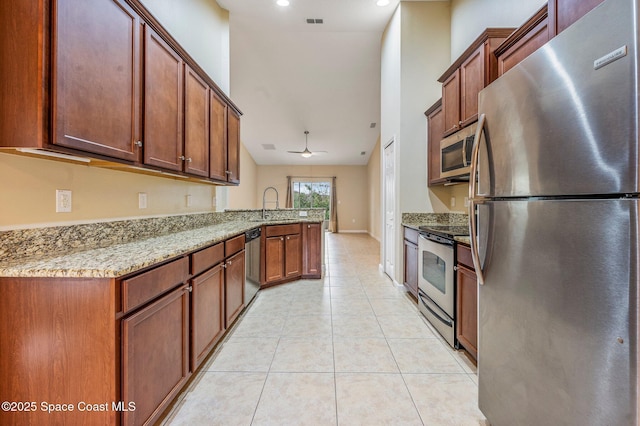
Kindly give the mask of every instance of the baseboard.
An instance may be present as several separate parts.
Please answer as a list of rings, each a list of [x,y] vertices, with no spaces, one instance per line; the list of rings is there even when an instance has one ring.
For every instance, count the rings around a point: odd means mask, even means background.
[[[374,239],[378,242],[381,243],[381,239],[380,238],[373,235],[372,234],[371,232],[367,232],[367,233],[370,237]]]
[[[364,233],[368,234],[368,231],[366,230],[339,230],[338,233]]]

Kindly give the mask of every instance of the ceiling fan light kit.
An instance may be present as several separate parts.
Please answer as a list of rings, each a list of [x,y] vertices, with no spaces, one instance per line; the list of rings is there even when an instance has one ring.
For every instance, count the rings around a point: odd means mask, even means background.
[[[304,151],[287,151],[288,153],[299,154],[303,157],[305,158],[309,158],[315,154],[326,153],[326,151],[310,151],[308,148],[308,136],[309,132],[310,131],[306,130],[304,131],[305,137],[305,147]]]

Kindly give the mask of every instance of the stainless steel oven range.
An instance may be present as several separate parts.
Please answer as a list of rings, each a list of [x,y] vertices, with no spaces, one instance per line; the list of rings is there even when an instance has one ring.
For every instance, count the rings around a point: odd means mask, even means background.
[[[454,251],[455,242],[453,237],[457,235],[468,235],[467,227],[451,226],[420,226],[421,232],[419,239],[418,284],[418,300],[419,310],[452,347],[457,347],[455,320],[455,258]]]

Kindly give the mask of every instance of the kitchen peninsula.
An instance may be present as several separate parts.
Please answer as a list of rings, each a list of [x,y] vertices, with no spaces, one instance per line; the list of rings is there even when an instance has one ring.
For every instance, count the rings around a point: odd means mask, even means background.
[[[300,217],[298,210],[273,210],[269,220],[260,220],[260,211],[235,211],[3,232],[0,246],[0,308],[5,315],[0,326],[0,374],[7,379],[0,384],[0,392],[6,400],[34,403],[33,410],[0,411],[0,424],[40,424],[62,422],[66,424],[134,424],[153,423],[160,417],[244,308],[244,232],[252,228],[286,224],[320,224],[324,218],[324,209],[307,209],[307,216]],[[80,408],[94,405],[101,410],[88,411]],[[304,239],[300,246],[302,258],[305,245]]]

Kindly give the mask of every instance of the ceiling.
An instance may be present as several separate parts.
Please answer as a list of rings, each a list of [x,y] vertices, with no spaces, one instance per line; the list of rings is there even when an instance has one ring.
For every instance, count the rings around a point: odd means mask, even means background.
[[[231,97],[242,111],[241,139],[256,162],[261,165],[366,165],[379,136],[380,120],[380,50],[382,33],[399,1],[391,0],[387,7],[378,7],[375,0],[290,0],[290,7],[276,6],[276,0],[218,0],[219,5],[230,12],[230,63]],[[310,151],[323,150],[329,153],[306,158],[286,152],[289,150],[303,151],[305,144],[304,130],[309,130],[308,143]],[[323,19],[323,24],[307,24],[307,18]],[[276,149],[266,150],[262,145],[272,145]]]

